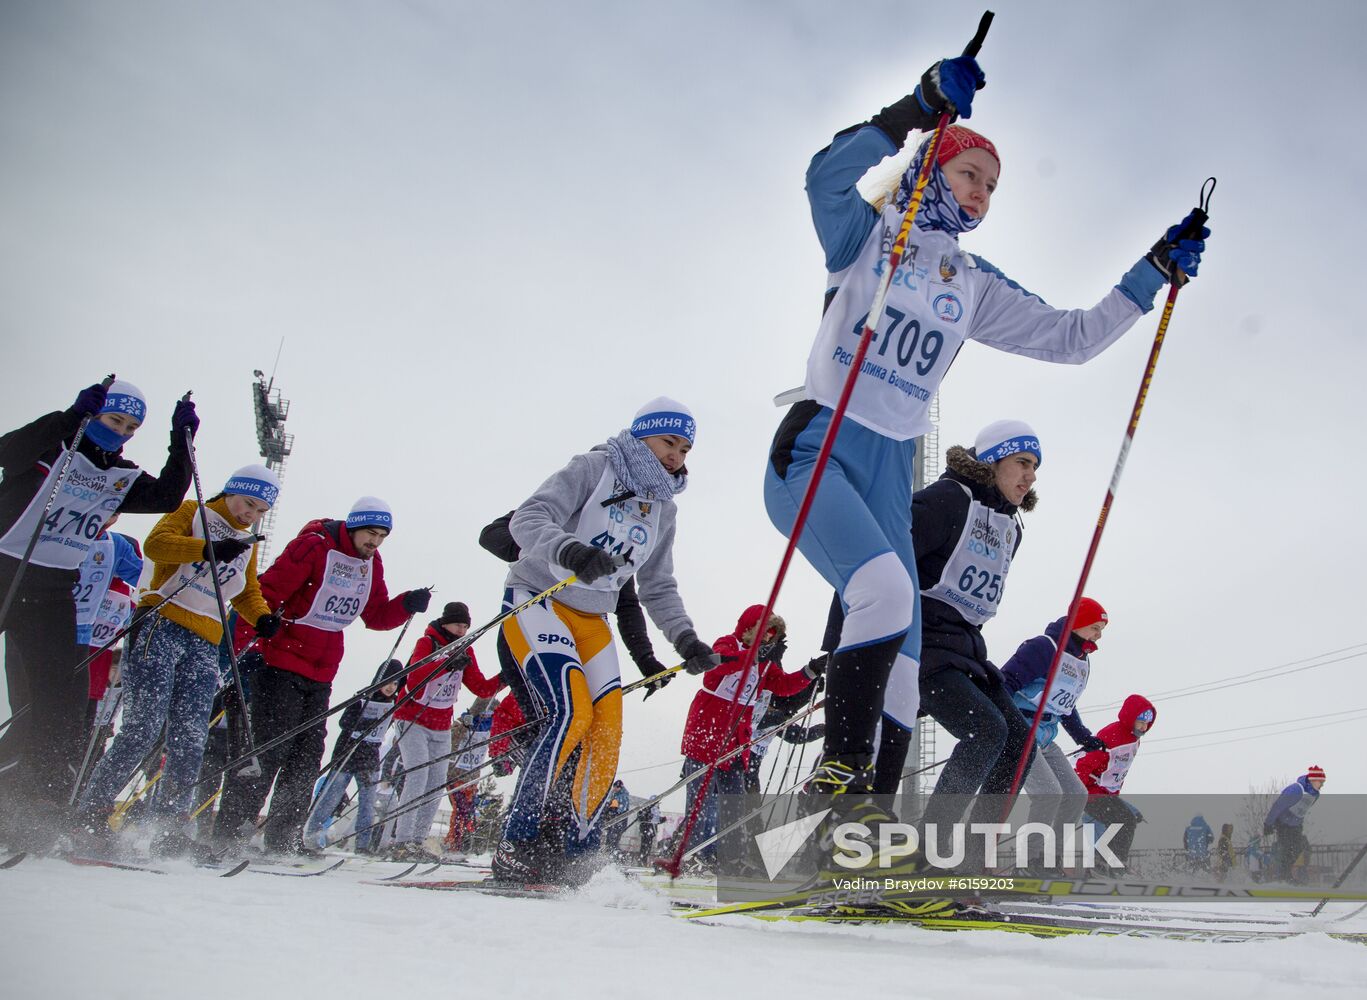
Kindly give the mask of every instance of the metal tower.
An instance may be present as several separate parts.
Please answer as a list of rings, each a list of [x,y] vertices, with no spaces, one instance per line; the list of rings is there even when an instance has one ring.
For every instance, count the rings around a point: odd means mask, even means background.
[[[273,388],[273,377],[269,382],[262,371],[256,369],[253,373],[256,379],[252,387],[253,404],[259,449],[267,467],[276,473],[283,484],[286,461],[292,450],[294,435],[285,432],[284,427],[289,411],[289,401],[281,398],[279,390]],[[275,508],[273,507],[258,521],[255,531],[267,535],[267,541],[260,543],[258,552],[259,569],[264,569],[269,561],[269,550],[275,518]]]
[[[923,811],[925,800],[933,787],[937,775],[930,770],[937,760],[936,738],[938,726],[928,715],[917,721],[907,759],[907,770],[914,772],[903,779],[902,789],[904,816],[917,816]],[[919,490],[938,479],[941,469],[941,460],[938,433],[940,414],[938,393],[930,402],[929,417],[933,425],[931,430],[918,439],[913,470],[913,491]]]

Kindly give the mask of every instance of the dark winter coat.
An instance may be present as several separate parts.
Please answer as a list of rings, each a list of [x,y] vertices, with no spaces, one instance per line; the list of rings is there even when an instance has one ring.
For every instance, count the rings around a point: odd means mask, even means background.
[[[338,768],[345,761],[344,769],[347,774],[368,775],[378,771],[380,764],[379,754],[381,743],[366,741],[366,735],[375,735],[370,731],[375,720],[366,720],[363,715],[367,701],[387,703],[395,700],[376,690],[365,699],[354,702],[343,711],[338,724],[340,730],[332,754],[330,768]]]
[[[268,665],[323,683],[332,683],[344,653],[343,631],[328,631],[292,621],[308,614],[323,577],[329,552],[335,549],[355,559],[358,555],[343,521],[318,519],[308,522],[259,578],[262,595],[271,609],[284,606],[282,616],[287,623],[272,638],[259,640],[258,647]],[[359,617],[371,630],[384,631],[402,626],[410,615],[403,605],[404,593],[390,599],[385,582],[381,557],[378,552],[370,558],[371,582],[366,603]],[[256,633],[241,617],[234,638],[239,649],[251,641]]]
[[[59,461],[63,445],[70,443],[83,418],[73,410],[52,412],[0,437],[0,469],[4,470],[0,484],[0,536],[7,532],[37,494],[53,465]],[[172,433],[167,460],[158,476],[140,474],[127,491],[119,508],[120,513],[166,513],[177,510],[191,484],[191,468],[183,437]],[[137,465],[122,456],[122,449],[111,453],[99,448],[87,437],[83,437],[78,452],[103,471],[113,468],[138,469]],[[65,570],[31,564],[24,579],[29,586],[72,586],[79,575],[77,570]],[[10,556],[0,553],[0,561],[16,562]]]
[[[973,499],[994,511],[1009,515],[1034,509],[1039,499],[1033,489],[1026,494],[1019,508],[1006,500],[996,487],[994,465],[978,461],[969,449],[955,445],[946,452],[946,470],[936,482],[912,495],[912,534],[918,578],[923,588],[933,585],[956,550]],[[955,668],[983,681],[996,672],[983,666],[989,663],[981,628],[966,621],[954,607],[936,599],[921,599],[922,657],[919,674],[923,681],[944,669]],[[823,649],[835,650],[844,616],[837,594],[831,608]],[[1019,547],[1023,532],[1018,533],[1013,555]],[[971,499],[960,486],[970,489]]]
[[[1320,792],[1311,785],[1308,774],[1300,777],[1282,791],[1271,807],[1264,822],[1264,829],[1271,830],[1280,825],[1292,827],[1298,829],[1302,827],[1306,813],[1317,802]]]

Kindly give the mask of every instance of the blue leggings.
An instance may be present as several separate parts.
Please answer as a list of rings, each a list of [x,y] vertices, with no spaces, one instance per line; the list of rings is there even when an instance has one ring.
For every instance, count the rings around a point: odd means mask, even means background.
[[[183,818],[187,812],[203,759],[213,701],[219,685],[218,647],[173,621],[154,615],[144,626],[128,652],[124,667],[125,700],[122,726],[92,774],[81,800],[83,808],[95,814],[111,810],[116,797],[165,730],[166,760],[153,805],[155,813],[172,818]]]
[[[846,616],[829,673],[826,754],[873,754],[873,731],[879,715],[905,730],[913,729],[919,704],[919,669],[920,647],[919,591],[911,532],[911,494],[915,441],[895,441],[846,418],[842,423],[797,548],[837,592]],[[789,536],[833,412],[829,408],[807,401],[796,405],[780,427],[765,472],[765,503],[770,519],[781,532]]]

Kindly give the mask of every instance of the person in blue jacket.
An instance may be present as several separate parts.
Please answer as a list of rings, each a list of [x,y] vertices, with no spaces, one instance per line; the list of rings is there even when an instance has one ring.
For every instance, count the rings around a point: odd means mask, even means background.
[[[1022,787],[1029,800],[1029,823],[1043,823],[1054,829],[1056,846],[1062,843],[1063,829],[1078,823],[1087,805],[1088,793],[1056,739],[1060,725],[1084,751],[1105,750],[1105,745],[1084,723],[1076,706],[1087,686],[1091,667],[1090,657],[1108,623],[1108,614],[1099,602],[1084,596],[1079,602],[1072,632],[1066,645],[1035,737],[1036,755],[1025,776]],[[1023,642],[1002,669],[1006,687],[1029,726],[1039,705],[1067,616],[1047,625],[1045,633]],[[1041,876],[1058,875],[1057,865],[1046,866],[1041,856],[1026,859],[1031,871]],[[1043,846],[1032,840],[1030,849]]]
[[[1282,790],[1270,809],[1264,821],[1263,833],[1265,838],[1275,834],[1276,841],[1272,879],[1289,879],[1296,862],[1309,846],[1304,830],[1305,817],[1317,802],[1326,777],[1325,771],[1317,765],[1312,765],[1306,773]]]
[[[857,793],[838,802],[837,819],[886,816],[872,800],[874,733],[880,721],[910,731],[915,724],[921,639],[918,585],[911,533],[911,486],[915,438],[930,429],[929,406],[949,368],[967,340],[1038,360],[1080,365],[1101,353],[1153,307],[1155,294],[1178,270],[1195,274],[1204,240],[1179,240],[1181,225],[1172,227],[1091,308],[1067,310],[1051,307],[982,258],[962,251],[958,237],[976,228],[987,214],[1002,166],[991,140],[960,125],[949,125],[930,164],[929,179],[901,264],[891,279],[885,305],[797,547],[838,594],[847,616],[830,667],[826,700],[827,729],[821,762],[810,786],[813,793]],[[902,148],[912,130],[930,131],[943,113],[967,119],[985,78],[974,58],[960,57],[936,62],[913,92],[867,121],[839,132],[810,162],[805,183],[828,274],[822,322],[809,356],[803,396],[785,415],[771,445],[764,486],[767,513],[780,532],[790,536],[871,307],[921,167],[930,155],[929,139],[919,145],[895,195],[879,211],[855,187],[868,169]]]
[[[1214,839],[1214,832],[1203,815],[1197,814],[1186,828],[1183,835],[1183,845],[1187,858],[1188,866],[1193,872],[1199,870],[1210,871],[1210,849]]]

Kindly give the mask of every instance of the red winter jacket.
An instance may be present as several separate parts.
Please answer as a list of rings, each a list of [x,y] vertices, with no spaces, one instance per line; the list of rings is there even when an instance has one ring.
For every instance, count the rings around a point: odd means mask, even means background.
[[[328,554],[335,549],[352,558],[358,557],[343,521],[316,519],[306,524],[259,579],[262,596],[273,611],[280,609],[286,623],[271,639],[262,639],[257,646],[270,666],[293,672],[318,682],[332,683],[345,650],[342,631],[328,631],[292,621],[308,614],[323,577]],[[410,615],[403,606],[404,593],[390,599],[385,585],[381,558],[377,552],[369,561],[372,577],[366,603],[359,616],[368,628],[379,631],[391,630],[404,624]],[[240,617],[234,638],[239,651],[255,636],[254,630]]]
[[[436,731],[450,730],[454,703],[462,684],[478,697],[490,697],[504,686],[500,677],[485,678],[476,661],[472,646],[453,657],[434,662],[405,676],[395,699],[401,699],[413,688],[423,688],[421,692],[398,708],[395,713],[395,719],[412,721],[425,728]],[[416,644],[407,662],[412,665],[455,639],[434,621]],[[469,661],[462,668],[454,663],[468,655]]]
[[[1148,732],[1156,721],[1156,711],[1150,701],[1141,695],[1132,694],[1123,702],[1117,721],[1102,728],[1096,735],[1107,746],[1106,750],[1091,751],[1081,756],[1075,763],[1075,770],[1090,795],[1118,795],[1139,746],[1140,738],[1135,735],[1134,727],[1139,715],[1146,711],[1153,714]]]
[[[713,643],[713,651],[725,657],[736,657],[706,672],[691,705],[681,740],[681,750],[685,756],[703,763],[711,763],[737,747],[748,743],[751,739],[753,706],[760,692],[769,691],[778,696],[792,695],[804,690],[812,681],[804,672],[784,673],[777,662],[758,663],[752,667],[742,694],[735,729],[728,734],[728,723],[733,708],[732,701],[741,680],[741,668],[745,650],[740,637],[759,621],[764,609],[762,605],[752,605],[742,614],[733,633],[723,636]],[[724,770],[745,766],[749,754],[748,749],[719,766]]]
[[[515,697],[510,694],[502,699],[496,707],[491,722],[489,756],[491,760],[501,757],[508,752],[512,745],[512,737],[503,734],[524,724],[525,719]],[[513,755],[493,763],[494,772],[502,777],[511,774],[518,764]]]

